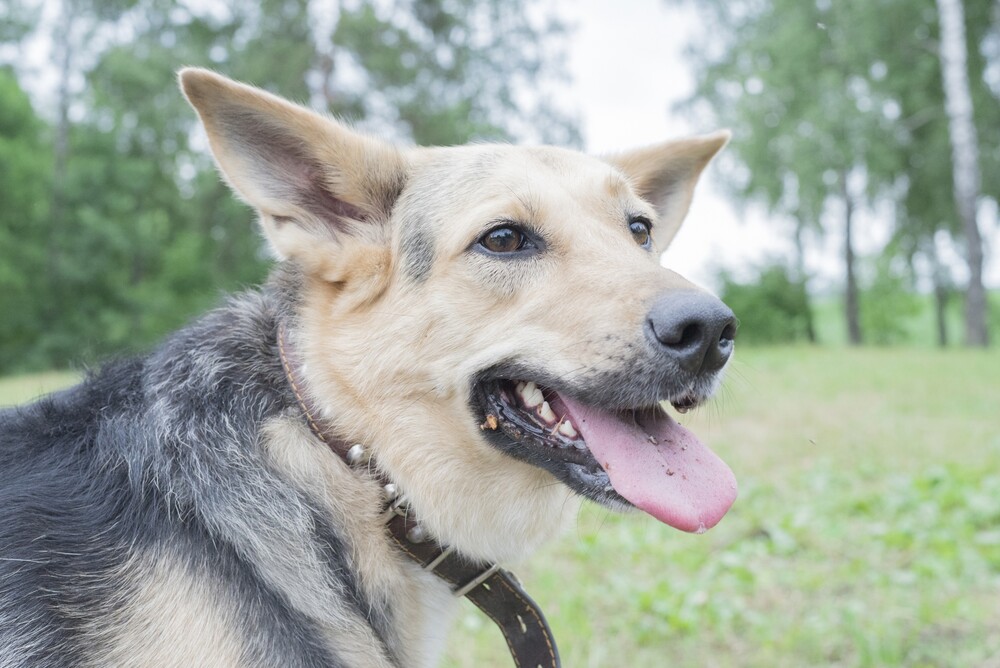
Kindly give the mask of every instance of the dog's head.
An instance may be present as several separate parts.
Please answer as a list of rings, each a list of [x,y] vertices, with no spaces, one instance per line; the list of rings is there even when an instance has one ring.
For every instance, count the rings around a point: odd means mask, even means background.
[[[734,476],[715,455],[662,411],[661,401],[683,410],[703,402],[714,391],[734,345],[735,321],[728,307],[659,264],[659,255],[680,227],[700,172],[729,137],[724,133],[673,142],[602,159],[550,147],[527,148],[502,145],[401,149],[355,132],[333,120],[203,70],[185,70],[181,75],[183,89],[202,119],[221,171],[237,193],[258,210],[263,229],[280,258],[297,266],[303,277],[296,341],[306,362],[308,389],[346,437],[370,443],[379,465],[405,489],[422,521],[442,540],[478,557],[498,559],[520,555],[550,535],[575,493],[612,507],[637,507],[678,528],[697,532],[717,523],[736,497]]]

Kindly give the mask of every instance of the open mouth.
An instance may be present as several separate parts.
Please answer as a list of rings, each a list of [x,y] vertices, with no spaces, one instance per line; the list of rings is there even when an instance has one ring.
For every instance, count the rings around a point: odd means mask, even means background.
[[[635,506],[668,524],[684,531],[701,532],[717,524],[736,498],[736,481],[731,471],[715,454],[669,416],[658,404],[613,412],[583,403],[568,394],[530,381],[505,379],[480,382],[475,393],[482,411],[481,427],[492,443],[514,457],[546,469],[578,493],[610,507]],[[686,395],[671,402],[682,413],[701,402],[698,396]]]

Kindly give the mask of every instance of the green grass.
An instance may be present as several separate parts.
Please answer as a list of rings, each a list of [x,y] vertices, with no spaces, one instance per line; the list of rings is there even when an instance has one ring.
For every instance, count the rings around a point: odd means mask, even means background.
[[[642,515],[617,516],[589,504],[572,530],[516,570],[548,615],[567,667],[637,667],[966,666],[996,666],[1000,645],[1000,351],[810,348],[741,349],[719,399],[683,420],[731,464],[741,483],[740,499],[721,524],[703,536],[685,535]],[[511,666],[506,647],[494,626],[465,602],[443,663],[450,668]],[[45,388],[72,381],[72,374],[0,381],[0,403],[28,397]]]
[[[49,372],[47,373],[0,378],[0,407],[26,402],[58,389],[71,385],[80,378],[80,374],[73,372]]]

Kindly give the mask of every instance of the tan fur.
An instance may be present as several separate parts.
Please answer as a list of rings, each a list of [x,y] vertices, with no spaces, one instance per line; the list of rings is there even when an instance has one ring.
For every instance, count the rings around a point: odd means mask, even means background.
[[[550,147],[528,148],[495,145],[400,149],[354,132],[338,122],[200,69],[181,73],[182,88],[202,118],[220,168],[234,189],[260,213],[262,226],[279,256],[295,261],[306,273],[294,343],[305,363],[302,376],[309,393],[342,438],[370,446],[378,466],[405,491],[417,516],[437,539],[474,558],[505,563],[524,558],[572,522],[580,500],[546,471],[513,459],[489,444],[469,414],[470,380],[481,370],[513,357],[562,378],[617,368],[622,349],[637,342],[651,299],[666,290],[694,288],[681,277],[660,267],[658,259],[685,216],[699,174],[729,139],[726,132],[662,144],[602,159]],[[375,599],[389,595],[400,611],[404,665],[430,665],[436,651],[423,641],[447,592],[392,549],[377,516],[380,505],[376,483],[351,471],[299,424],[283,422],[269,426],[265,440],[276,468],[326,502],[326,511],[345,529],[363,585]],[[482,234],[506,219],[544,230],[549,247],[537,260],[504,267],[468,249]],[[654,253],[638,247],[625,222],[637,214],[653,220]],[[407,255],[418,252],[433,255],[433,264],[417,279],[407,273]],[[255,130],[264,127],[266,147],[254,145]],[[285,151],[272,164],[262,150]],[[432,247],[414,249],[411,239],[422,238]],[[328,221],[315,213],[318,207],[332,214]],[[432,233],[418,237],[421,224]]]
[[[211,579],[200,575],[197,570],[176,560],[174,555],[152,555],[148,561],[138,560],[121,580],[134,583],[137,589],[115,616],[117,623],[92,629],[90,635],[94,640],[94,646],[103,648],[100,655],[92,657],[93,668],[144,668],[152,665],[167,668],[186,668],[197,665],[209,665],[220,668],[238,668],[245,665],[240,654],[243,641],[240,632],[239,621],[225,605],[227,597]]]

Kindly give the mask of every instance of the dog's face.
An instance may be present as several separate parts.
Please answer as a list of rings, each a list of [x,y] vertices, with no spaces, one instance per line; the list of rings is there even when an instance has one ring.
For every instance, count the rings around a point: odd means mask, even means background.
[[[734,344],[735,322],[727,307],[659,265],[659,255],[679,228],[701,170],[728,139],[725,133],[665,144],[603,160],[560,149],[490,145],[402,150],[356,134],[328,119],[202,70],[182,73],[183,88],[203,119],[219,166],[236,191],[259,210],[263,227],[277,253],[305,273],[298,341],[307,362],[309,389],[344,434],[371,444],[377,461],[405,490],[433,534],[473,555],[496,559],[517,556],[548,537],[565,512],[573,492],[614,508],[636,506],[679,528],[695,532],[714,525],[736,497],[733,476],[718,458],[666,415],[658,404],[668,401],[683,410],[704,401],[714,390]]]

